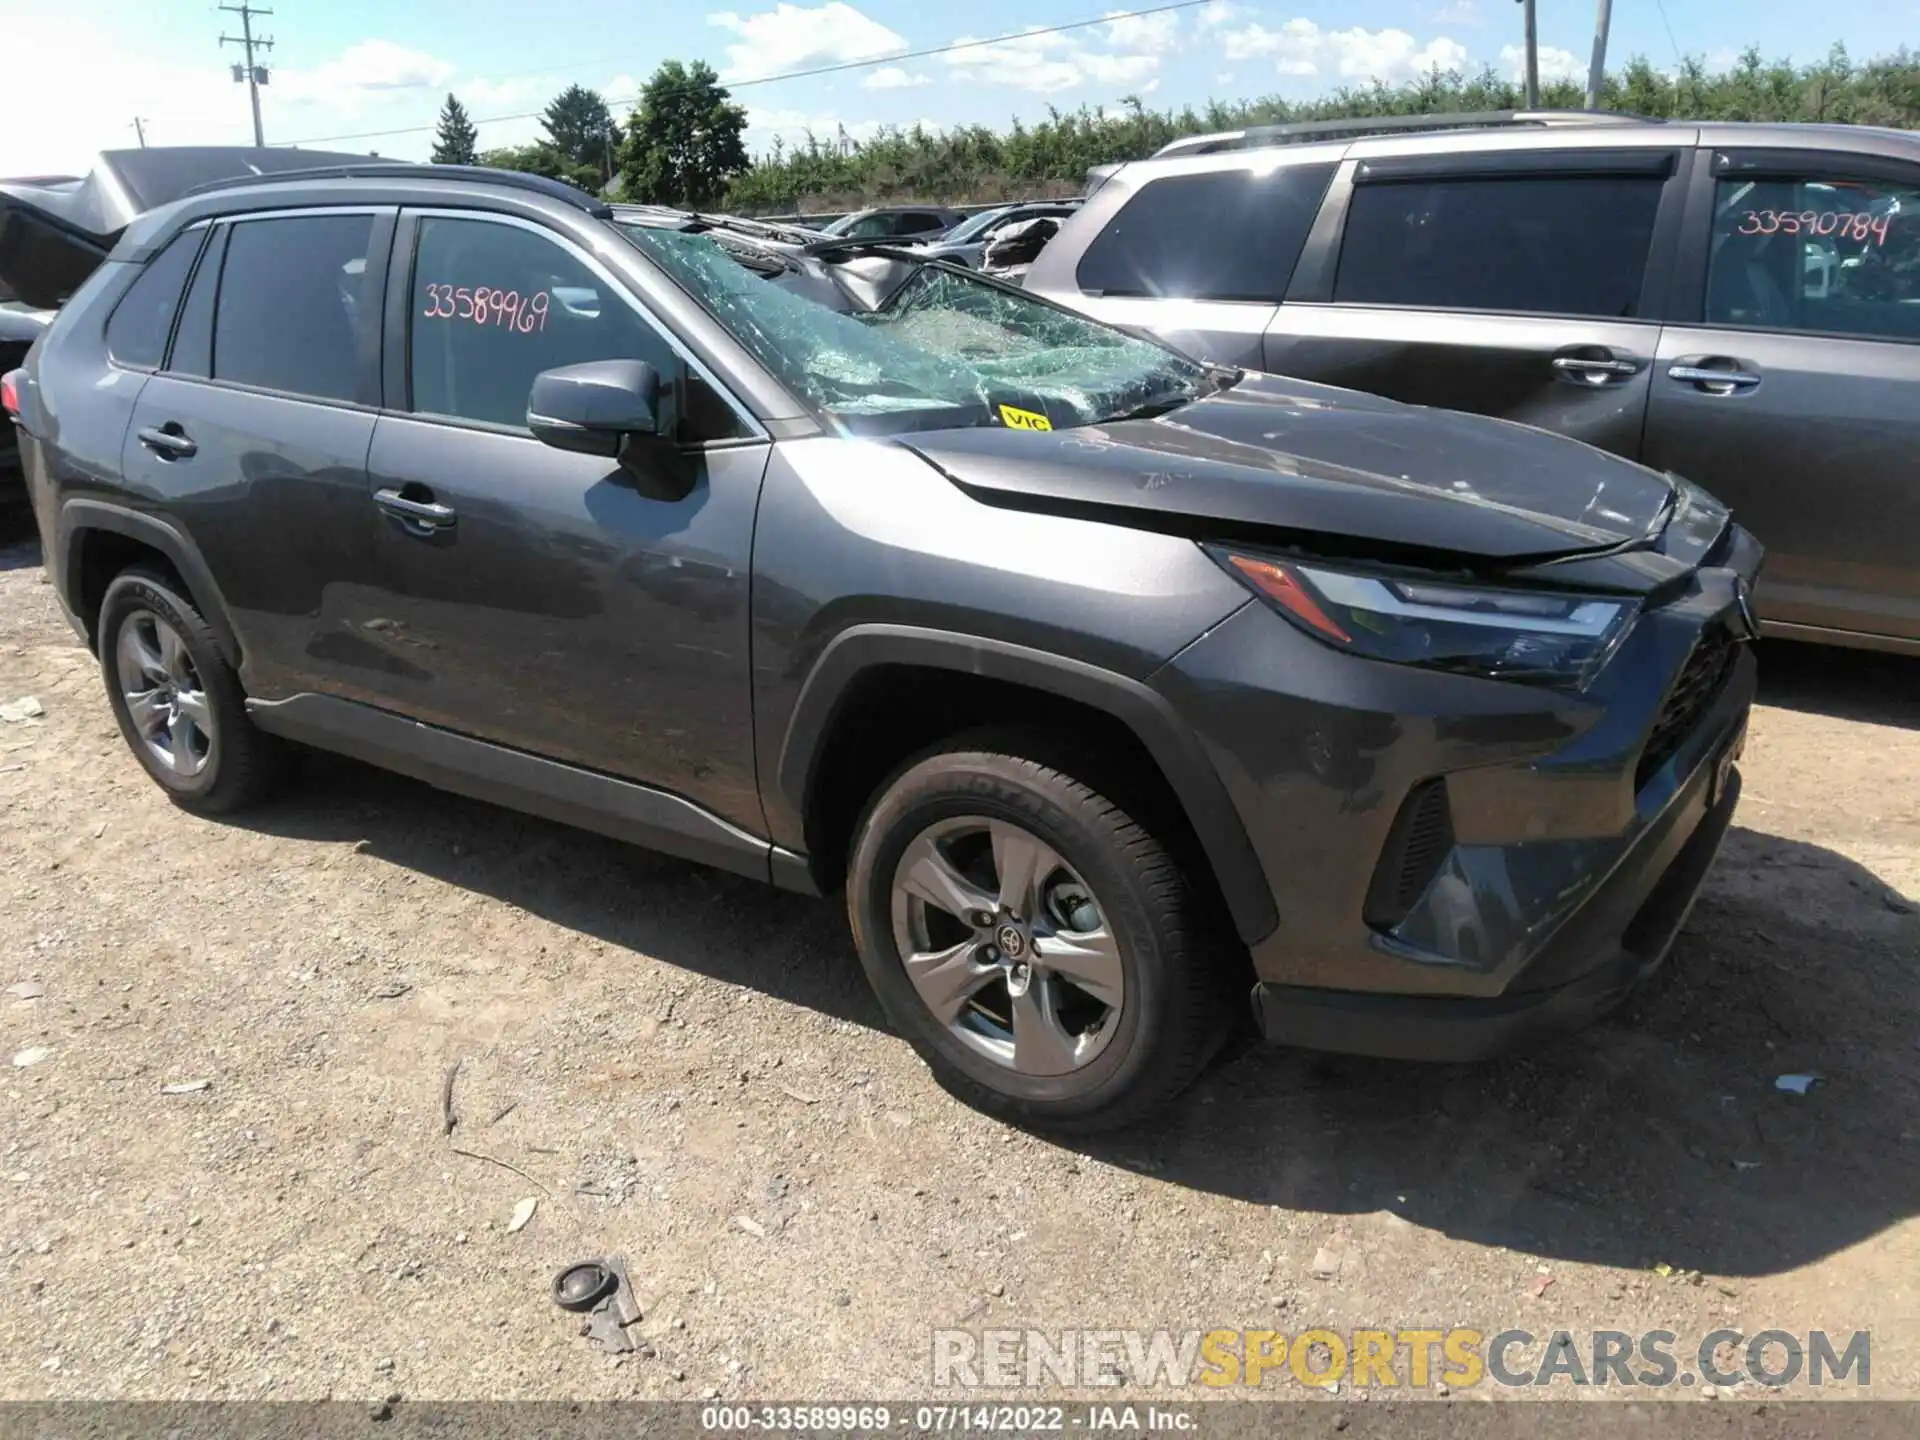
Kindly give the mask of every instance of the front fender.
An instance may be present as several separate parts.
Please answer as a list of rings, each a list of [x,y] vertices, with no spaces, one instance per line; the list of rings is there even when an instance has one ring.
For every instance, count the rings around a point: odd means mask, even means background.
[[[1279,922],[1271,891],[1224,787],[1196,738],[1163,697],[1140,681],[1082,662],[1007,642],[907,625],[872,623],[852,626],[827,643],[804,681],[780,745],[774,783],[763,797],[773,835],[800,834],[814,776],[844,701],[862,672],[882,665],[910,665],[950,670],[1017,684],[1099,709],[1118,718],[1144,746],[1168,781],[1206,855],[1241,938],[1251,944],[1272,932]]]

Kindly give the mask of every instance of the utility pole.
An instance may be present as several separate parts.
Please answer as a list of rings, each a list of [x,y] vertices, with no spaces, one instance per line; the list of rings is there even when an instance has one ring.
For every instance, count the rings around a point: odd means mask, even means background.
[[[1520,0],[1524,13],[1524,37],[1525,59],[1524,82],[1524,104],[1527,109],[1537,109],[1539,104],[1538,50],[1536,0]]]
[[[136,131],[140,148],[146,148],[143,124],[144,118],[136,115],[133,119],[132,124]]]
[[[1611,0],[1597,0],[1596,26],[1590,65],[1586,102],[1589,110],[1597,110],[1601,108],[1605,77],[1605,61],[1610,29]]]
[[[252,17],[272,15],[271,10],[250,7],[245,0],[238,4],[222,4],[218,6],[221,11],[238,14],[241,20],[242,36],[232,37],[222,34],[220,44],[239,44],[244,47],[245,64],[232,66],[234,81],[245,80],[249,87],[255,148],[264,148],[264,141],[258,87],[269,82],[269,73],[266,67],[255,65],[255,51],[271,50],[274,42],[271,38],[255,38],[251,26]]]

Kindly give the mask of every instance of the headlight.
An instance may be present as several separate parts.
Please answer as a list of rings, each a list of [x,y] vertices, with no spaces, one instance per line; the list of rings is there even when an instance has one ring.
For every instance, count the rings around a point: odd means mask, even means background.
[[[1611,656],[1629,629],[1638,606],[1629,600],[1561,592],[1474,587],[1328,568],[1208,547],[1211,555],[1306,633],[1334,647],[1376,659],[1510,681],[1584,687]]]

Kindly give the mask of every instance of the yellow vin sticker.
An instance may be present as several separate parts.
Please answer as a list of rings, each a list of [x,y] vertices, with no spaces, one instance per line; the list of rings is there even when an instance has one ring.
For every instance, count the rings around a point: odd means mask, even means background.
[[[1052,427],[1048,418],[1043,414],[1021,409],[1002,403],[998,408],[1003,422],[1007,427],[1041,431],[1050,431]]]

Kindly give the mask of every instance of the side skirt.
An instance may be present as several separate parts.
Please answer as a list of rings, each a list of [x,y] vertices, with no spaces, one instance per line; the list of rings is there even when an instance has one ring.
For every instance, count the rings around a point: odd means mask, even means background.
[[[416,778],[434,787],[529,813],[787,888],[810,889],[795,882],[807,872],[804,862],[687,800],[659,790],[427,725],[374,707],[329,696],[302,694],[278,701],[247,700],[248,714],[262,730],[299,743],[342,754]]]

